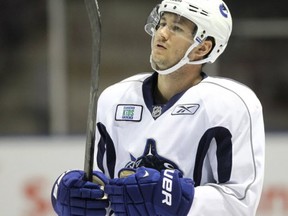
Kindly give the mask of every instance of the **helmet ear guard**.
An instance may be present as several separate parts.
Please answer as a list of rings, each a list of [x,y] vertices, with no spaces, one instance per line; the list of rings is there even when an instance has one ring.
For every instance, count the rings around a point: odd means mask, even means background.
[[[153,9],[148,18],[145,27],[146,32],[153,37],[155,31],[160,19],[162,13],[167,12],[177,14],[184,17],[192,22],[197,26],[197,30],[194,36],[194,42],[188,50],[182,60],[180,61],[178,66],[173,66],[173,70],[168,69],[164,71],[155,70],[158,72],[163,74],[167,74],[172,72],[178,69],[185,64],[195,64],[212,63],[222,54],[226,47],[230,36],[232,31],[232,18],[228,8],[225,3],[221,0],[163,0],[161,4],[158,5]],[[214,42],[214,46],[209,54],[203,59],[195,61],[187,61],[187,56],[191,52],[193,48],[200,44],[208,38],[213,38]],[[152,64],[152,68],[155,69]],[[151,56],[150,59],[151,62]]]

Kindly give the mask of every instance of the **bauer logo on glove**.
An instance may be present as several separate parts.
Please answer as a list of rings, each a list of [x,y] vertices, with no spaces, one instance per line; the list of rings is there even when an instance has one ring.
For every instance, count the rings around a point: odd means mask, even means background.
[[[194,195],[194,183],[191,179],[183,178],[181,173],[177,170],[171,170],[167,169],[160,172],[151,168],[139,167],[135,173],[126,177],[111,179],[109,183],[105,188],[105,191],[108,195],[112,208],[116,215],[138,216],[147,215],[155,215],[170,216],[174,215],[181,216],[187,215],[192,204]]]

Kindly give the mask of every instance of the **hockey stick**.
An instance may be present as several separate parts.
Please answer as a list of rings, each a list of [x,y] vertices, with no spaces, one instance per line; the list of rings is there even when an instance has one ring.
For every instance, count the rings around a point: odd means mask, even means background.
[[[88,112],[86,139],[84,170],[85,171],[87,180],[92,181],[93,166],[94,154],[95,132],[96,128],[97,98],[98,86],[98,82],[100,62],[101,46],[101,20],[99,8],[97,0],[85,0],[86,10],[87,10],[91,28],[92,36],[92,58],[91,75],[90,98]]]

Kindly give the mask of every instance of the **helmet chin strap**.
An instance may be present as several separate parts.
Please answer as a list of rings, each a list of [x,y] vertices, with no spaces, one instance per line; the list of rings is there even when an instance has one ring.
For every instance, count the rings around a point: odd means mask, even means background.
[[[156,71],[158,73],[162,75],[166,75],[174,72],[186,64],[192,64],[196,65],[197,64],[201,64],[206,63],[210,61],[210,57],[208,57],[204,59],[193,61],[190,60],[188,56],[193,49],[199,45],[199,43],[198,42],[194,42],[187,50],[184,56],[178,63],[171,67],[164,70],[160,70],[156,68],[156,64],[153,62],[152,57],[152,53],[150,56],[150,62],[152,69]]]

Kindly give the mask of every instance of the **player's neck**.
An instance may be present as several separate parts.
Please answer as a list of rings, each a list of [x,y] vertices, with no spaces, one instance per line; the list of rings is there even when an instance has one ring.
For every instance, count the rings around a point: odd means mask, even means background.
[[[162,75],[158,74],[158,80],[156,88],[154,98],[155,96],[155,101],[158,103],[164,104],[170,100],[173,96],[194,86],[201,82],[202,78],[201,74],[201,70],[180,70],[182,71],[177,71],[167,75]]]

